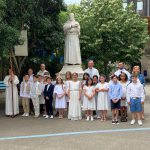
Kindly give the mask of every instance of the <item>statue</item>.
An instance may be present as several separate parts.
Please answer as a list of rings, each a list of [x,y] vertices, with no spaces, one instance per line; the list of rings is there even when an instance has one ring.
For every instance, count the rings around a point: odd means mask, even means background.
[[[72,73],[76,72],[77,73],[78,73],[80,81],[83,77],[83,74],[84,72],[82,68],[81,56],[80,49],[80,44],[79,40],[80,32],[80,26],[78,22],[76,21],[75,20],[74,15],[75,14],[71,13],[68,20],[64,25],[63,27],[64,31],[65,39],[65,43],[64,60],[64,65],[60,72],[58,73],[63,77],[61,78],[65,79],[66,72],[69,71]]]
[[[78,22],[76,21],[75,20],[74,15],[72,12],[69,16],[69,20],[65,23],[63,27],[65,36],[65,47],[64,60],[64,64],[67,65],[81,65],[81,60],[80,45],[79,41],[80,31],[80,26]]]

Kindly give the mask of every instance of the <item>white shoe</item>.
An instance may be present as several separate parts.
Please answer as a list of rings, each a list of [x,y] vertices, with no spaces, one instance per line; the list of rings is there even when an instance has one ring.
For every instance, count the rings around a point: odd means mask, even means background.
[[[97,119],[100,119],[102,117],[98,116],[97,115]]]
[[[46,117],[48,115],[44,114],[43,117]]]
[[[53,119],[54,118],[52,114],[50,117],[50,119]]]
[[[38,115],[33,116],[36,118],[37,118],[40,116]]]
[[[115,121],[113,120],[112,119],[112,124],[115,125]]]
[[[135,124],[135,120],[134,119],[129,123],[132,125],[134,125]]]
[[[141,126],[142,125],[142,121],[140,120],[138,120],[138,124]]]
[[[88,115],[86,120],[89,121],[90,118],[89,117]]]
[[[47,115],[46,114],[45,119],[48,119],[50,117]]]
[[[91,117],[91,121],[95,120],[94,119],[92,115]]]
[[[25,116],[28,117],[29,115],[29,113],[26,113]]]
[[[25,112],[22,116],[24,116],[22,117],[26,116],[26,114]]]

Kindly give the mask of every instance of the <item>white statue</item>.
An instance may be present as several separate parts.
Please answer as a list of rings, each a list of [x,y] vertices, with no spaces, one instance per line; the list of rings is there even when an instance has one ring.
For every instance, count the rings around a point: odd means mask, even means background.
[[[81,65],[81,60],[80,45],[79,41],[80,31],[80,26],[78,22],[76,21],[75,20],[74,15],[72,12],[69,16],[69,20],[65,23],[63,29],[64,29],[65,39],[65,47],[64,60],[64,64],[67,65]]]

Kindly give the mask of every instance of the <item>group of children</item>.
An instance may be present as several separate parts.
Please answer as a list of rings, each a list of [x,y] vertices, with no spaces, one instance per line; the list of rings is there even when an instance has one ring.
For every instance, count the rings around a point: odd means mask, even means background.
[[[51,77],[45,76],[43,77],[35,75],[33,77],[33,82],[29,81],[29,76],[25,75],[21,84],[20,93],[21,98],[22,96],[22,102],[24,113],[22,116],[29,116],[30,109],[29,104],[31,98],[33,103],[34,109],[35,117],[39,117],[40,113],[40,107],[45,110],[43,115],[46,119],[53,118],[53,100],[55,103],[55,108],[59,115],[60,119],[64,118],[64,113],[67,108],[68,119],[73,120],[81,120],[83,115],[82,110],[87,121],[91,120],[92,122],[94,119],[94,114],[102,121],[107,121],[107,111],[111,109],[112,115],[112,124],[119,124],[118,117],[119,119],[119,112],[121,115],[121,121],[123,122],[127,121],[127,112],[128,106],[130,106],[130,110],[132,114],[131,124],[134,124],[136,119],[138,120],[138,124],[142,126],[142,104],[144,104],[144,97],[145,99],[144,88],[140,82],[137,74],[133,74],[130,81],[125,73],[121,73],[119,76],[113,75],[111,76],[111,80],[107,83],[105,75],[100,75],[99,79],[96,75],[91,78],[88,73],[84,73],[82,81],[78,81],[78,74],[76,73],[71,74],[68,70],[66,73],[66,79],[64,82],[62,78],[59,74],[56,78],[56,82],[53,82]]]

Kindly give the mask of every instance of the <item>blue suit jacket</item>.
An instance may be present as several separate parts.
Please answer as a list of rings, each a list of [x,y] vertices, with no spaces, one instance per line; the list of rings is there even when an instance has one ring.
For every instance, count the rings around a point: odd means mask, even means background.
[[[53,100],[53,97],[54,85],[51,84],[48,89],[47,91],[47,87],[48,85],[45,86],[44,93],[44,97],[46,100],[46,97],[49,97],[49,100]]]

